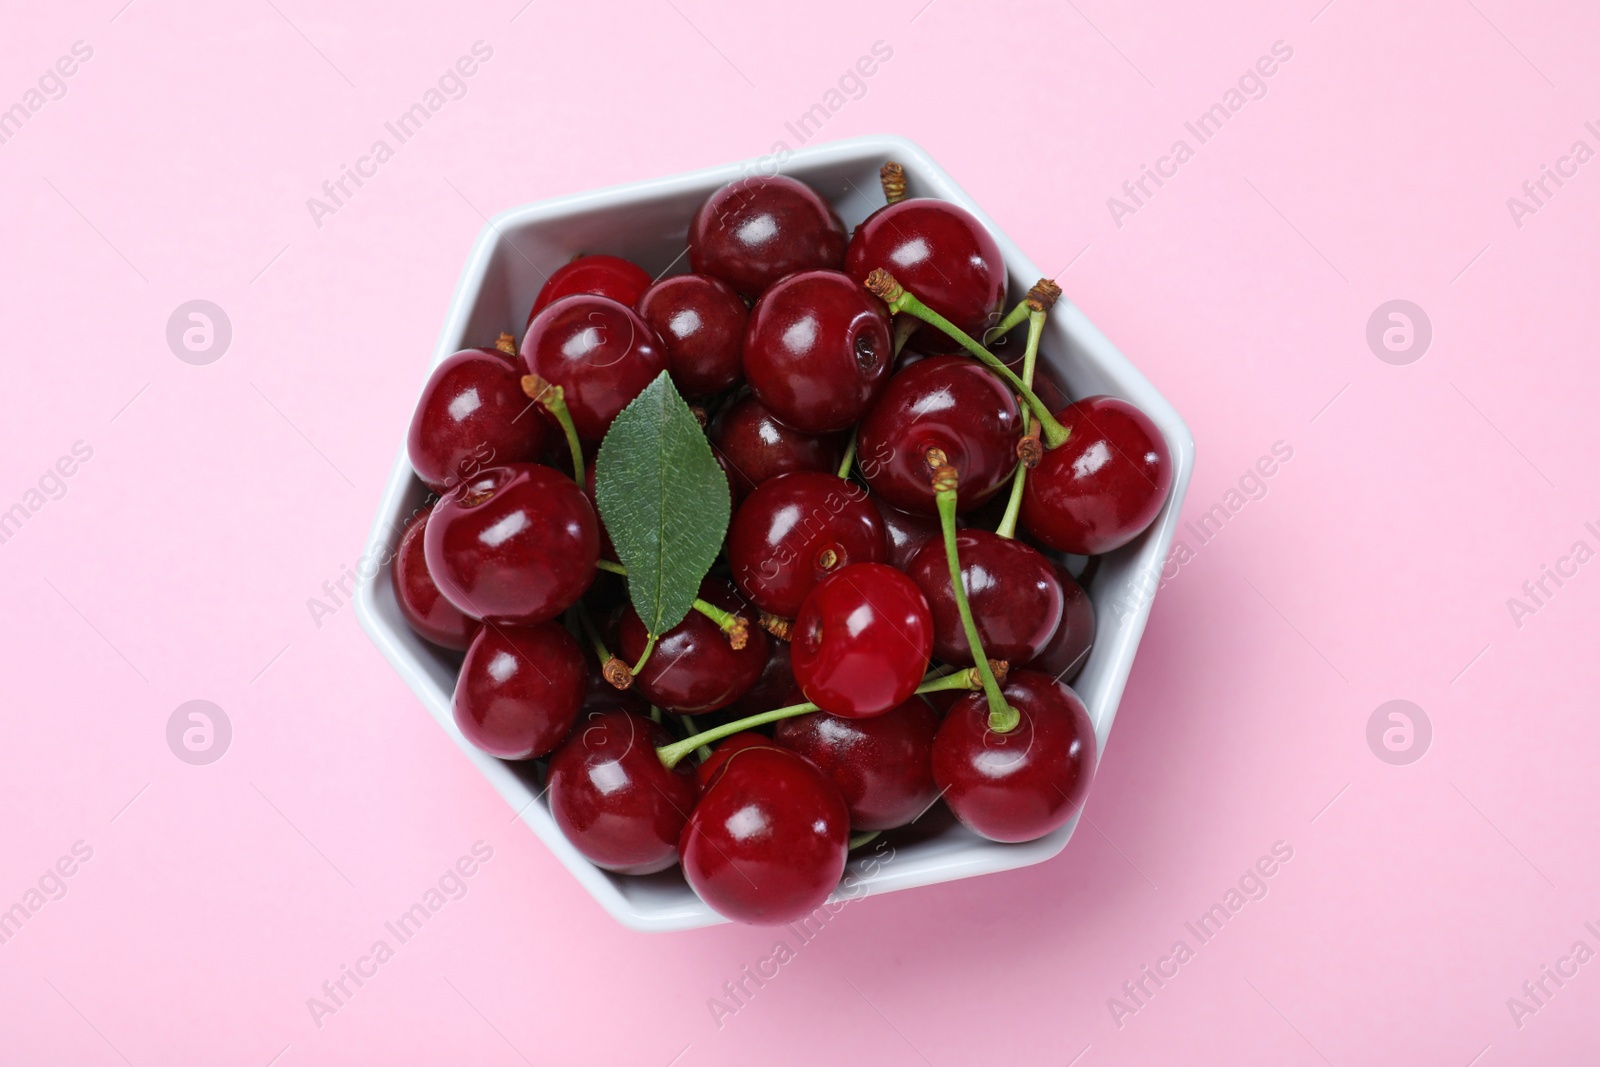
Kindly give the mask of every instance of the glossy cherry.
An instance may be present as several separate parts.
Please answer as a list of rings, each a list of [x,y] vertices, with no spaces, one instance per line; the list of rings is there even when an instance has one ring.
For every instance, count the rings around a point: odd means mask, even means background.
[[[755,176],[728,183],[709,196],[696,213],[687,238],[692,271],[720,278],[752,300],[778,279],[798,271],[842,268],[847,241],[846,230],[832,207],[807,185],[782,175],[770,177]]]
[[[746,394],[721,408],[711,425],[708,437],[723,460],[735,492],[742,498],[771,477],[797,470],[835,472],[840,464],[847,443],[843,434],[813,435],[793,429],[780,421],[752,394]]]
[[[599,442],[615,416],[666,368],[666,358],[653,329],[630,308],[604,296],[574,295],[553,302],[536,316],[524,337],[520,351],[529,372],[561,388],[578,435],[587,441]]]
[[[560,624],[551,622],[528,627],[486,625],[480,629],[467,652],[455,685],[452,714],[463,735],[479,748],[502,759],[525,759],[543,756],[560,744],[570,731],[586,694],[587,671],[582,652],[575,639]]]
[[[752,391],[774,416],[799,431],[816,434],[843,431],[859,420],[878,397],[890,375],[893,358],[889,315],[884,304],[850,276],[835,271],[813,270],[790,275],[770,286],[752,309],[744,340],[743,371]]]
[[[690,610],[682,621],[662,634],[639,674],[635,674],[635,686],[652,704],[683,714],[699,714],[724,708],[749,690],[760,676],[768,658],[768,635],[756,623],[755,612],[748,609],[726,581],[709,577],[700,584],[700,598],[745,617],[749,630],[745,646],[736,651],[718,625],[698,610]],[[619,627],[618,654],[628,664],[635,664],[647,646],[648,632],[631,603],[624,610]]]
[[[747,923],[776,924],[803,918],[822,904],[837,885],[846,863],[850,827],[848,808],[836,787],[812,764],[786,749],[757,746],[735,752],[717,773],[684,826],[680,840],[681,861],[687,882],[702,899],[724,917]]]
[[[1019,405],[1009,388],[991,372],[967,356],[941,356],[922,360],[896,374],[860,427],[857,441],[860,471],[875,493],[902,510],[936,514],[927,450],[937,447],[960,474],[957,509],[964,513],[981,506],[1007,485],[1016,468],[1021,429]]]
[[[791,630],[790,655],[795,677],[809,700],[832,714],[855,718],[882,714],[911,697],[927,671],[933,640],[933,620],[925,597],[908,576],[882,563],[858,563],[840,570],[818,583],[802,605]]]
[[[750,748],[774,748],[779,747],[775,741],[763,734],[752,731],[746,731],[729,736],[717,744],[708,757],[696,767],[696,776],[702,791],[709,787],[717,774],[734,754]]]
[[[888,269],[903,286],[932,308],[973,337],[981,338],[985,329],[997,321],[1006,297],[1007,273],[998,245],[988,231],[966,210],[948,201],[921,198],[898,201],[876,211],[856,228],[846,254],[846,272],[862,282],[874,268]],[[912,343],[924,351],[943,353],[956,352],[960,346],[934,327],[924,323],[913,336]]]
[[[1039,655],[1059,627],[1064,609],[1064,594],[1053,563],[1033,547],[982,529],[958,530],[955,537],[963,584],[986,657],[1019,665]],[[971,666],[974,662],[952,589],[946,549],[942,537],[924,547],[906,570],[927,598],[934,621],[934,655],[952,665]]]
[[[573,479],[549,467],[533,464],[514,464],[488,469],[440,499],[427,523],[424,544],[428,570],[445,597],[463,611],[495,623],[528,625],[554,618],[576,601],[592,583],[599,551],[598,524],[594,511]]]
[[[884,524],[887,538],[887,556],[885,561],[899,570],[906,570],[919,551],[930,542],[936,541],[942,544],[942,535],[939,520],[935,516],[904,511],[879,500],[874,500]]]
[[[630,711],[640,715],[648,715],[649,703],[634,689],[619,690],[604,678],[599,665],[586,656],[586,686],[579,714],[602,711]]]
[[[821,579],[851,564],[882,562],[886,549],[883,522],[862,487],[831,474],[799,470],[766,480],[741,504],[730,523],[727,551],[734,582],[761,610],[791,619],[813,588]]]
[[[588,255],[576,258],[554,271],[540,289],[528,316],[528,325],[548,305],[563,297],[585,294],[604,296],[632,308],[651,284],[651,276],[631,261],[608,255]]]
[[[680,836],[698,797],[698,788],[693,769],[685,762],[670,770],[659,759],[655,749],[674,740],[665,728],[640,715],[622,710],[587,713],[576,725],[569,739],[550,759],[548,785],[550,812],[568,841],[597,866],[620,873],[639,875],[665,870],[677,861]]]
[[[545,424],[521,388],[521,370],[502,353],[487,349],[467,349],[447,357],[431,374],[416,407],[408,434],[408,456],[419,478],[433,490],[441,493],[485,468],[511,462],[530,462],[539,459],[545,446]]]
[[[1159,512],[1171,486],[1173,474],[1171,455],[1160,431],[1145,413],[1123,400],[1108,396],[1093,396],[1072,403],[1055,415],[1071,435],[1063,445],[1045,451],[1042,460],[1026,477],[1020,521],[1032,535],[1047,546],[1070,554],[1093,555],[1108,552],[1125,545],[1149,526]]]
[[[427,568],[424,543],[426,522],[432,511],[432,506],[418,510],[408,521],[396,549],[391,570],[391,579],[401,613],[413,630],[430,642],[454,650],[466,650],[482,621],[463,612],[442,595]]]
[[[1055,573],[1063,592],[1064,604],[1061,620],[1054,634],[1035,658],[1025,665],[1028,669],[1051,675],[1060,681],[1070,684],[1082,669],[1093,646],[1096,628],[1095,608],[1089,595],[1064,567],[1055,563]]]
[[[742,343],[748,317],[747,305],[730,286],[716,278],[698,273],[668,277],[652,285],[637,301],[636,311],[657,333],[665,351],[668,370],[681,394],[692,399],[709,397],[734,387],[742,378]]]
[[[931,753],[940,717],[922,697],[914,696],[883,714],[862,720],[817,713],[781,720],[775,724],[775,742],[804,756],[827,776],[840,791],[849,809],[851,824],[855,830],[886,830],[905,825],[926,811],[939,795],[932,776]]]
[[[948,807],[965,826],[983,837],[999,842],[1021,842],[1039,838],[1064,824],[1082,804],[1095,768],[1096,740],[1086,708],[1070,688],[1048,676],[1025,670],[1012,670],[1002,688],[1006,701],[1022,715],[1015,728],[999,734],[988,726],[989,708],[982,692],[969,693],[952,707],[935,737],[932,762],[934,778]]]

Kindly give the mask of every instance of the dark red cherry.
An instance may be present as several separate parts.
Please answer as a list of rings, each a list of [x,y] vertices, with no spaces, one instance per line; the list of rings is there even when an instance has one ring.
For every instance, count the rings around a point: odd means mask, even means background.
[[[804,756],[827,776],[840,791],[849,809],[851,824],[855,830],[886,830],[905,825],[923,813],[939,795],[932,776],[931,752],[940,717],[922,697],[914,696],[883,714],[862,720],[817,713],[781,720],[775,724],[775,742]]]
[[[741,751],[752,748],[772,748],[779,747],[771,738],[753,731],[746,731],[729,736],[716,745],[709,755],[696,769],[696,776],[702,791],[708,788],[718,772],[732,756]]]
[[[933,640],[933,624],[928,605],[919,588],[903,573],[881,563],[860,563],[841,569],[816,585],[794,619],[789,652],[795,677],[808,699],[832,714],[856,718],[882,714],[911,697],[927,671]]]
[[[796,754],[777,747],[753,747],[737,752],[719,771],[684,826],[679,845],[685,878],[700,898],[723,916],[746,923],[777,924],[801,918],[820,906],[838,884],[848,855],[849,812],[836,787],[815,767]]]
[[[712,422],[708,438],[724,460],[732,484],[741,497],[747,495],[763,482],[778,475],[799,470],[836,472],[847,444],[843,434],[812,435],[793,429],[776,419],[754,395],[746,394],[723,408]]]
[[[793,675],[788,642],[774,638],[768,641],[768,659],[756,683],[725,711],[731,718],[741,718],[806,702],[806,699]]]
[[[433,490],[442,493],[486,468],[512,462],[530,462],[539,459],[545,446],[544,423],[521,387],[521,369],[495,350],[469,349],[450,355],[432,372],[415,409],[408,435],[408,456],[419,478]]]
[[[987,657],[1021,665],[1039,655],[1056,631],[1063,615],[1064,594],[1052,563],[1033,547],[982,529],[967,529],[956,532],[957,553],[971,612]],[[970,666],[974,663],[953,592],[943,537],[924,546],[906,571],[927,598],[934,621],[934,655],[952,665]]]
[[[550,812],[568,841],[590,861],[605,869],[624,874],[651,874],[671,867],[677,860],[680,835],[697,799],[698,788],[693,770],[686,760],[670,771],[662,763],[655,749],[674,740],[668,730],[642,716],[624,711],[589,712],[577,723],[569,739],[550,759],[548,785]]]
[[[859,420],[882,391],[890,373],[893,356],[890,321],[885,305],[855,280],[837,271],[814,270],[793,274],[770,286],[752,309],[744,341],[743,370],[753,393],[776,418],[802,432],[816,434],[843,431]]]
[[[1064,607],[1060,624],[1043,649],[1032,661],[1026,664],[1028,669],[1051,675],[1060,681],[1070,684],[1082,669],[1093,646],[1096,628],[1095,607],[1089,595],[1064,567],[1056,564],[1055,573],[1064,595]]]
[[[964,209],[941,199],[906,199],[877,210],[856,228],[846,255],[846,272],[862,282],[873,269],[885,268],[911,293],[973,337],[981,339],[983,331],[996,321],[1006,296],[1007,271],[997,243],[980,222]],[[933,326],[925,324],[918,329],[913,342],[924,351],[943,353],[958,351],[959,345]]]
[[[572,479],[549,467],[533,464],[514,464],[488,469],[440,499],[427,523],[424,543],[427,567],[443,595],[463,611],[495,623],[528,625],[554,618],[576,601],[593,581],[599,549],[597,521],[592,507]]]
[[[695,215],[688,235],[689,261],[694,272],[718,277],[752,300],[778,279],[794,272],[817,269],[839,270],[843,264],[847,238],[845,228],[832,207],[807,185],[782,175],[770,177],[749,177],[727,184],[709,196]]]
[[[861,486],[829,474],[799,470],[767,479],[740,506],[730,523],[727,552],[734,582],[761,610],[791,619],[818,581],[850,564],[882,562],[886,549],[882,520]]]
[[[635,677],[635,686],[652,704],[683,714],[699,714],[724,708],[754,686],[767,662],[768,636],[757,624],[755,612],[748,610],[726,581],[709,577],[701,583],[700,598],[741,615],[750,626],[746,645],[735,651],[723,631],[703,613],[692,609],[682,621],[662,634],[641,671]],[[649,634],[631,603],[625,608],[620,622],[618,655],[630,665],[636,663],[646,648]]]
[[[609,255],[589,255],[578,257],[554,271],[540,289],[528,316],[528,325],[548,305],[563,297],[586,294],[603,296],[632,308],[651,284],[650,275],[630,261]]]
[[[418,510],[408,521],[395,552],[391,573],[394,591],[402,615],[416,632],[430,642],[454,650],[466,650],[482,621],[464,613],[442,595],[427,569],[424,540],[426,522],[432,511],[432,506]]]
[[[666,368],[666,357],[653,330],[631,308],[603,296],[581,295],[565,297],[549,305],[532,321],[519,350],[530,372],[561,388],[578,435],[588,441],[600,441],[615,416]]]
[[[587,672],[580,646],[565,628],[552,622],[529,627],[483,625],[468,650],[455,685],[452,709],[457,726],[473,745],[501,759],[528,759],[546,755],[565,739],[582,705],[586,690]]]
[[[1048,676],[1025,670],[1013,670],[1002,687],[1006,701],[1022,715],[1018,726],[1002,735],[988,728],[989,709],[982,691],[969,693],[950,710],[939,730],[933,747],[933,774],[947,805],[960,821],[978,835],[999,842],[1021,842],[1039,838],[1063,825],[1082,804],[1096,765],[1096,740],[1086,708],[1070,688]]]
[[[688,398],[705,398],[729,390],[742,379],[741,352],[748,315],[747,305],[729,285],[708,275],[690,274],[666,278],[654,284],[638,299],[636,311],[655,330],[665,351],[668,370],[679,391]]]
[[[630,711],[640,715],[648,715],[649,703],[634,689],[619,690],[604,678],[598,664],[586,656],[586,687],[579,715],[593,711]]]
[[[918,552],[931,541],[939,541],[942,545],[942,532],[940,522],[935,516],[903,511],[879,500],[874,500],[884,524],[887,537],[887,553],[886,562],[900,570],[906,570]]]
[[[1111,396],[1093,396],[1072,403],[1055,415],[1071,436],[1062,446],[1046,449],[1042,459],[1025,480],[1020,522],[1037,540],[1059,551],[1081,555],[1101,554],[1123,546],[1146,529],[1160,511],[1170,488],[1173,474],[1171,456],[1161,432],[1145,414],[1127,402]]]
[[[1021,428],[1019,405],[1008,387],[985,367],[965,356],[940,356],[919,361],[893,377],[876,405],[861,423],[858,438],[859,469],[875,494],[903,510],[936,515],[927,451],[938,448],[959,474],[958,512],[972,511],[996,495],[1008,482],[1016,468]]]

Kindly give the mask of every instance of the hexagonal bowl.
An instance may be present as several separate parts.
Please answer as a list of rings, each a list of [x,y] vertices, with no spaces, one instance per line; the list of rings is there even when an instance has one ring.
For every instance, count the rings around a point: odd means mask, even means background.
[[[768,158],[555,199],[503,212],[488,224],[473,247],[453,297],[429,368],[461,348],[490,344],[502,330],[520,336],[528,308],[545,275],[580,252],[605,252],[633,259],[653,275],[687,271],[685,239],[690,218],[707,194],[731,180],[780,169]],[[1146,412],[1162,431],[1173,455],[1174,477],[1171,494],[1153,526],[1133,543],[1105,557],[1089,585],[1100,623],[1093,652],[1074,686],[1088,707],[1103,754],[1169,548],[1194,465],[1194,438],[1176,411],[1070,300],[1063,298],[1049,318],[1040,351],[1074,396],[1112,393]],[[386,567],[357,590],[357,615],[370,637],[421,700],[438,725],[608,913],[628,927],[648,931],[683,930],[725,921],[697,898],[676,870],[642,878],[614,875],[592,865],[567,842],[547,810],[539,765],[502,762],[475,749],[456,728],[450,707],[458,658],[413,634],[400,614]],[[932,196],[963,205],[990,229],[1007,262],[1014,302],[1042,273],[918,145],[896,136],[871,136],[795,151],[782,161],[781,172],[807,182],[832,202],[850,228],[882,204],[876,171],[889,158],[905,165],[910,196]],[[896,841],[892,851],[853,861],[835,901],[993,873],[1041,862],[1060,852],[1074,831],[1078,817],[1041,840],[1011,845],[987,842],[947,818],[929,817],[929,828]],[[427,492],[411,471],[403,441],[370,535],[372,548],[387,560],[409,515],[424,501]]]

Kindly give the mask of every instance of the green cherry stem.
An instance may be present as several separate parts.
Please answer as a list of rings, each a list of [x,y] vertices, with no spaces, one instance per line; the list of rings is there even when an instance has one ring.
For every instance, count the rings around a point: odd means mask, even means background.
[[[851,836],[848,843],[848,849],[852,851],[880,837],[881,831],[869,831]]]
[[[1008,383],[1039,420],[1047,448],[1055,448],[1066,441],[1069,433],[1055,418],[1030,387],[1000,360],[966,333],[901,286],[887,271],[880,268],[871,271],[866,280],[866,287],[886,303],[891,314],[906,314],[929,324],[945,333]]]
[[[699,612],[715,623],[728,639],[731,647],[737,650],[743,649],[748,641],[749,623],[742,617],[697,597],[692,604],[693,609]],[[597,569],[624,577],[628,577],[628,571],[623,565],[601,558],[596,564]],[[646,659],[656,640],[653,636],[645,654]],[[632,669],[637,673],[639,666]]]
[[[626,665],[608,649],[592,620],[584,604],[580,600],[572,609],[584,633],[602,664],[602,675],[607,682],[619,690],[625,690],[631,687],[633,682],[633,675]]]
[[[680,719],[686,736],[693,736],[699,731],[695,723],[693,717],[689,715],[680,715]],[[700,745],[695,752],[702,762],[711,755],[711,749],[706,745]]]
[[[645,646],[637,662],[629,669],[631,674],[636,676],[640,673],[652,654],[657,642],[656,635],[649,635]]]
[[[990,711],[988,719],[989,729],[996,733],[1006,733],[1015,728],[1020,720],[1020,713],[1007,703],[982,645],[964,587],[956,541],[957,474],[954,468],[947,464],[939,467],[933,475],[933,483],[950,575],[953,595]]]
[[[858,430],[852,429],[846,451],[837,473],[842,480],[849,477],[855,462],[858,444]]]
[[[1034,305],[1028,312],[1029,329],[1024,357],[1022,379],[1031,388],[1034,378],[1039,343],[1048,311],[1039,305],[1031,294],[1025,303]],[[1019,517],[1026,477],[1030,464],[1024,460],[1018,463],[1006,509],[996,531],[997,535],[1008,539],[1014,536]],[[1030,412],[1025,408],[1021,414],[1021,427],[1025,438],[1030,432]]]
[[[532,400],[542,405],[561,425],[571,454],[576,482],[581,487],[586,483],[582,449],[572,420],[564,400],[564,391],[561,386],[551,384],[536,375],[529,374],[522,377],[521,383],[524,393]]]
[[[771,710],[718,726],[657,749],[658,756],[669,770],[686,756],[700,747],[757,726],[823,710],[814,703],[806,702]],[[969,669],[948,676],[926,681],[915,690],[919,694],[959,689],[971,690],[979,688],[982,684]]]
[[[1003,318],[995,325],[985,331],[984,341],[986,345],[1003,336],[1027,318],[1029,313],[1028,301],[1025,297]]]

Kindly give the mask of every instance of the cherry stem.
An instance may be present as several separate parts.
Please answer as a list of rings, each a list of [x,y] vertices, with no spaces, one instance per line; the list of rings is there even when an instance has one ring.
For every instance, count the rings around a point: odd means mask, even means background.
[[[657,749],[657,753],[664,765],[670,769],[690,753],[702,746],[761,725],[824,710],[814,703],[807,702],[774,709],[718,726]],[[980,688],[982,684],[969,669],[951,675],[926,681],[915,690],[917,694],[959,689],[971,690]]]
[[[727,638],[732,648],[736,650],[742,650],[748,642],[749,624],[743,617],[697,597],[692,604],[693,609],[699,612],[715,623]],[[625,566],[602,558],[596,562],[597,569],[627,578],[629,572]],[[649,643],[652,647],[656,639],[653,635]],[[650,654],[647,647],[645,658]],[[634,674],[640,668],[634,667]]]
[[[1020,714],[1007,703],[982,645],[964,587],[956,541],[956,510],[957,494],[954,469],[944,465],[934,475],[935,498],[939,514],[954,598],[990,711],[988,719],[989,730],[1003,734],[1015,728],[1020,720]]]
[[[643,669],[653,652],[657,642],[656,636],[649,635],[642,653],[638,660],[630,669],[631,674],[637,676]]]
[[[524,392],[529,398],[542,405],[561,425],[571,454],[576,482],[581,487],[586,483],[582,448],[569,412],[564,400],[564,391],[562,387],[547,382],[536,375],[524,375],[521,384]]]
[[[849,837],[848,850],[854,850],[876,839],[880,836],[882,831],[869,831]]]
[[[601,663],[602,669],[602,677],[616,689],[625,690],[631,687],[633,682],[632,673],[621,659],[610,652],[593,622],[584,604],[580,601],[572,609],[584,634],[585,634]]]
[[[851,433],[845,454],[837,472],[841,479],[848,478],[854,465],[858,446],[858,430],[853,429]]]
[[[992,340],[1003,336],[1027,318],[1029,311],[1028,300],[1024,298],[994,326],[985,331],[984,344],[990,344]]]
[[[995,531],[997,535],[1008,539],[1014,536],[1019,517],[1028,464],[1019,461],[1014,477],[1006,509]],[[1039,341],[1042,335],[1046,312],[1030,310],[1028,315],[1029,329],[1023,364],[1022,380],[1031,388],[1034,378]],[[1024,437],[1028,434],[1030,427],[1030,413],[1025,407],[1021,413],[1021,426]]]
[[[879,268],[868,274],[867,288],[883,299],[892,315],[904,313],[929,324],[945,333],[1007,382],[1039,419],[1047,447],[1054,448],[1065,442],[1069,434],[1028,385],[998,358],[963,331],[901,286],[888,272]]]
[[[681,715],[679,717],[684,728],[686,736],[692,736],[696,734],[698,729],[691,715]],[[712,754],[709,746],[701,744],[696,750],[696,754],[702,762]]]
[[[887,203],[892,205],[906,198],[906,180],[903,165],[893,161],[888,161],[880,169],[880,182]]]
[[[905,345],[920,326],[921,321],[911,316],[907,315],[894,320],[893,325],[893,352],[897,359]]]

